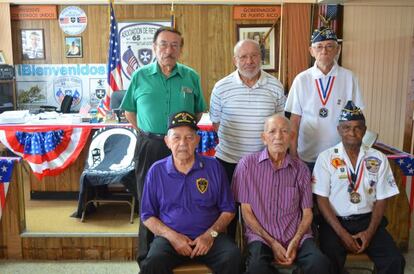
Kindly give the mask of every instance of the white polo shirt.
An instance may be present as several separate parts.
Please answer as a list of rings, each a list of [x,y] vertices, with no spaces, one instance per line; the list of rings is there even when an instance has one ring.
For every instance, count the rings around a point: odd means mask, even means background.
[[[245,155],[262,150],[264,145],[261,139],[265,119],[275,113],[283,113],[286,99],[283,91],[283,87],[278,79],[262,70],[260,77],[253,87],[246,86],[241,80],[237,70],[216,83],[212,91],[210,103],[210,118],[213,123],[221,123],[218,131],[219,143],[216,148],[216,152],[215,156],[224,161],[230,163],[236,163]]]
[[[341,141],[339,144],[320,153],[315,165],[313,172],[313,193],[325,197],[329,197],[329,200],[337,216],[347,216],[357,214],[362,214],[371,212],[375,201],[385,199],[398,194],[399,191],[386,156],[378,150],[362,145],[358,157],[356,167],[360,164],[361,181],[357,191],[360,195],[360,202],[355,204],[350,201],[350,194],[348,190],[349,182],[347,168],[353,173],[357,173],[357,168],[354,169]]]
[[[292,84],[286,103],[285,110],[294,114],[301,116],[301,120],[299,129],[297,150],[300,158],[306,162],[315,162],[319,153],[341,141],[340,137],[336,129],[341,111],[346,104],[348,100],[352,100],[359,108],[363,109],[364,105],[357,80],[351,71],[341,67],[335,62],[334,66],[327,75],[323,74],[317,67],[315,62],[314,66],[306,70],[297,75]],[[326,90],[326,104],[323,105],[318,87],[320,91]],[[327,109],[327,116],[322,118],[320,114],[322,108]],[[331,85],[332,88],[329,94]]]

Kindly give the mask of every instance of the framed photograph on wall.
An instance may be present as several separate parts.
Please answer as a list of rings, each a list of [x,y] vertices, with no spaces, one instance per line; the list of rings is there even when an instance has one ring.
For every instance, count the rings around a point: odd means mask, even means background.
[[[78,36],[73,36],[71,37],[65,37],[65,56],[68,58],[75,58],[73,57],[81,58],[83,55],[82,41],[82,37]]]
[[[44,40],[44,34],[43,29],[21,29],[21,42],[22,60],[28,60],[45,59]]]
[[[262,57],[262,68],[266,71],[274,72],[278,71],[279,59],[279,44],[280,30],[279,23],[276,23],[269,34],[269,30],[272,28],[272,24],[251,24],[237,25],[237,40],[249,39],[256,40],[260,45],[260,49]]]

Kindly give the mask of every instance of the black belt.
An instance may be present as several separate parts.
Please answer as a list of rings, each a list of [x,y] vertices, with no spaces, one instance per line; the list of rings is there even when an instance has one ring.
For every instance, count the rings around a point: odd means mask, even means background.
[[[368,213],[362,214],[361,214],[346,216],[337,216],[338,219],[344,221],[357,221],[367,218],[371,216],[371,212]]]
[[[142,131],[144,130],[139,130],[139,133],[142,135],[147,137],[151,139],[163,140],[165,136],[164,134],[160,134],[148,132]]]

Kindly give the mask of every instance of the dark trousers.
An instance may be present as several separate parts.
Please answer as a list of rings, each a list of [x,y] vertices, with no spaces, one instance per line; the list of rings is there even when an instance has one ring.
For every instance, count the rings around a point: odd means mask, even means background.
[[[233,163],[229,163],[222,160],[218,158],[216,158],[222,165],[224,167],[230,186],[231,186],[233,176],[235,168],[236,168],[237,164]],[[238,218],[238,212],[236,209],[236,214],[232,221],[230,223],[227,228],[227,233],[232,239],[236,239],[236,233]]]
[[[404,258],[395,244],[391,236],[385,229],[387,222],[384,216],[369,245],[364,252],[371,258],[377,269],[379,274],[383,274],[387,273],[392,274],[400,274],[404,273],[405,262]],[[342,273],[346,259],[347,251],[343,245],[340,238],[331,227],[331,226],[324,221],[321,222],[320,229],[320,248],[329,258],[334,269],[335,273]],[[371,216],[369,215],[358,220],[350,221],[339,220],[342,226],[352,235],[364,230],[367,228],[370,222]]]
[[[139,132],[136,146],[135,151],[135,158],[136,162],[135,171],[137,186],[138,200],[138,204],[141,205],[141,201],[142,197],[143,189],[147,172],[153,163],[161,159],[166,157],[171,154],[171,152],[166,145],[163,138],[151,138]],[[153,238],[153,234],[145,226],[140,219],[139,229],[138,246],[138,250],[137,259],[138,263],[145,258],[147,254],[149,249],[149,245]]]
[[[207,254],[202,256],[198,256],[192,259],[189,257],[179,255],[166,238],[160,237],[155,237],[152,243],[147,257],[141,262],[141,274],[171,274],[173,268],[187,262],[193,261],[205,264],[215,273],[224,274],[239,274],[241,265],[241,256],[240,251],[232,240],[225,234],[220,234],[214,241],[213,245]]]
[[[306,239],[298,250],[296,255],[295,264],[300,267],[305,274],[324,274],[330,273],[330,264],[329,260],[318,248],[313,240],[314,239]],[[275,274],[280,272],[273,266],[274,262],[274,255],[272,249],[268,246],[259,241],[254,241],[248,245],[247,269],[246,273],[251,274]]]

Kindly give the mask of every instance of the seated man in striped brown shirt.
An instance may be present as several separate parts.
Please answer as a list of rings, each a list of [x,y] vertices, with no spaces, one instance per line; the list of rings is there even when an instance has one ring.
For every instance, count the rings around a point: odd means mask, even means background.
[[[272,264],[287,265],[296,264],[303,269],[305,273],[330,273],[330,262],[320,251],[313,240],[310,227],[312,220],[312,196],[310,172],[307,167],[300,159],[291,157],[287,152],[292,134],[289,120],[282,115],[276,114],[266,119],[262,136],[266,148],[260,152],[248,155],[241,159],[236,168],[233,179],[232,188],[236,201],[241,203],[241,207],[248,247],[248,253],[246,273],[278,273]]]

